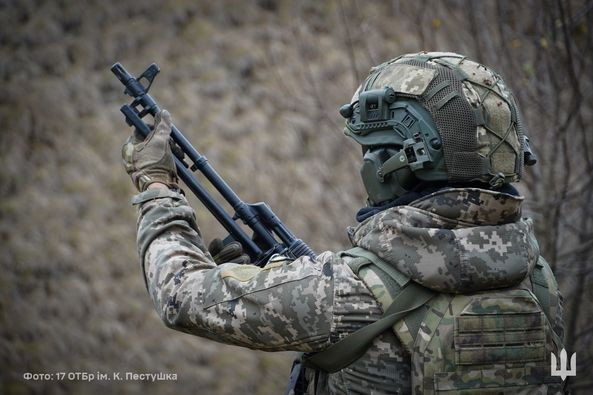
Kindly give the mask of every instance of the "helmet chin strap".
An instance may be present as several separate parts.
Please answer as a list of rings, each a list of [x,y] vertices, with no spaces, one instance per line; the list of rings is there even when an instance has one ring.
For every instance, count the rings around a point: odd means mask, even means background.
[[[377,177],[380,182],[384,182],[384,178],[391,173],[403,168],[409,166],[409,162],[404,150],[403,149],[396,154],[390,157],[377,171]]]
[[[405,167],[409,167],[411,171],[414,171],[432,166],[433,162],[426,144],[420,135],[417,132],[412,139],[408,139],[404,141],[403,149],[383,163],[383,165],[378,169],[377,176],[381,182],[389,174]]]
[[[368,194],[368,203],[373,206],[380,205],[402,196],[412,189],[418,181],[414,175],[414,171],[433,166],[433,161],[421,135],[417,132],[413,137],[404,141],[402,148],[398,150],[380,147],[365,152],[363,167],[360,172]]]
[[[365,154],[361,174],[364,185],[368,195],[368,203],[373,206],[380,205],[393,200],[405,194],[417,184],[417,180],[410,168],[409,163],[404,150],[400,150],[378,147],[376,149],[368,150]],[[403,161],[398,159],[403,157]]]

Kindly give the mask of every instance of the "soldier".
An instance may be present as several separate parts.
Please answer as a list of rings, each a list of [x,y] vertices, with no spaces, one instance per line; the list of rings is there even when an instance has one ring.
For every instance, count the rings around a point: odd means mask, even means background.
[[[262,269],[249,263],[238,242],[225,246],[217,239],[206,249],[193,211],[178,188],[175,167],[168,142],[172,118],[165,110],[155,118],[155,131],[143,142],[132,136],[122,149],[125,166],[140,193],[132,200],[139,208],[138,247],[148,291],[162,320],[169,327],[219,342],[268,351],[293,350],[305,353],[294,368],[288,392],[317,394],[482,393],[542,393],[562,391],[562,383],[550,374],[550,354],[563,348],[562,300],[553,274],[539,251],[531,219],[520,217],[523,198],[510,183],[519,181],[524,163],[535,163],[526,139],[515,99],[501,78],[488,68],[455,53],[420,53],[401,56],[373,68],[350,102],[339,110],[346,119],[345,134],[363,147],[361,176],[368,195],[368,205],[356,214],[360,225],[348,233],[353,247],[341,252],[322,252],[315,261],[306,256],[292,261],[275,255]]]

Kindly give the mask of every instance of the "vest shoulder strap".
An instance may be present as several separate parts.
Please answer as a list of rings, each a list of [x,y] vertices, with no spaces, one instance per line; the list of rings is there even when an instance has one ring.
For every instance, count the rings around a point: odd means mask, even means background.
[[[359,247],[342,252],[340,256],[346,256],[365,259],[353,259],[351,267],[356,275],[360,269],[368,265],[376,266],[400,286],[401,290],[394,298],[390,306],[385,310],[382,318],[358,330],[322,351],[307,357],[304,362],[307,366],[333,373],[338,371],[353,363],[364,354],[374,339],[386,330],[392,328],[395,323],[405,317],[411,312],[426,304],[435,294],[428,289],[417,284],[393,268],[386,262],[372,253]]]
[[[367,285],[376,299],[381,304],[383,311],[387,310],[393,301],[393,299],[410,280],[410,278],[394,268],[390,263],[384,260],[377,255],[361,247],[354,247],[354,248],[341,252],[339,256],[346,257],[351,257],[346,262],[357,276]],[[427,308],[418,308],[408,314],[394,325],[393,329],[405,349],[411,354],[422,321],[427,312]]]
[[[348,256],[356,258],[364,258],[362,259],[357,259],[349,261],[348,263],[355,274],[358,274],[361,268],[368,265],[374,265],[383,271],[391,280],[396,282],[401,288],[411,280],[409,278],[397,270],[389,263],[373,253],[360,247],[355,247],[338,254],[341,256]]]

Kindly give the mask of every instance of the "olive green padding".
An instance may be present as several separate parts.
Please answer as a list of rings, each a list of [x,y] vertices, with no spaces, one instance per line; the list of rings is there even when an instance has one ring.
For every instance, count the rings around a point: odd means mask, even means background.
[[[394,299],[392,304],[384,313],[381,319],[351,334],[328,348],[305,359],[305,365],[331,373],[341,370],[354,362],[364,354],[374,339],[386,330],[391,329],[394,324],[411,312],[425,304],[436,294],[428,289],[406,279],[402,274],[398,273],[393,278],[396,282],[405,284],[398,295]],[[374,264],[379,263],[385,271],[394,274],[393,270],[386,269],[389,265],[371,252],[358,248],[346,251],[347,255],[366,258]],[[360,270],[360,260],[357,264]]]

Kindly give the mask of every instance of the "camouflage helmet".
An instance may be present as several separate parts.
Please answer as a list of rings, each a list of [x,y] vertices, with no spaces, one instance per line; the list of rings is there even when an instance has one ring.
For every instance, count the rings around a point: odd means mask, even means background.
[[[419,181],[444,181],[452,183],[479,181],[497,187],[520,179],[524,163],[533,164],[535,159],[529,149],[515,99],[501,77],[489,68],[456,53],[422,52],[398,57],[371,69],[370,74],[358,89],[350,103],[340,108],[340,113],[347,119],[344,133],[363,146],[364,162],[361,172],[371,204],[378,204],[402,195]]]

